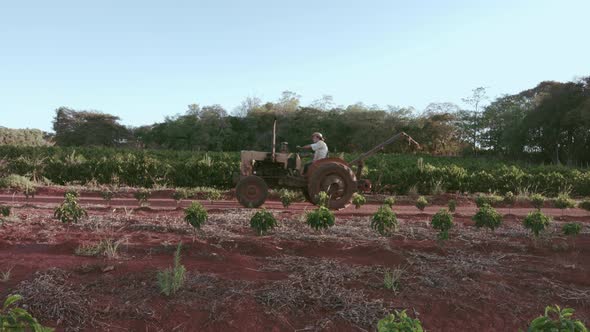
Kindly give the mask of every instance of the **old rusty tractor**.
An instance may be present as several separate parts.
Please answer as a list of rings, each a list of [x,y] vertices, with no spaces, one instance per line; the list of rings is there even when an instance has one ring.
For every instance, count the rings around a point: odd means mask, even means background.
[[[332,209],[342,209],[350,204],[354,193],[359,191],[363,192],[370,191],[371,185],[370,180],[361,178],[365,160],[390,144],[403,139],[419,147],[419,144],[404,132],[399,133],[364,153],[349,163],[342,159],[330,157],[313,162],[304,173],[300,153],[289,153],[286,142],[282,143],[278,153],[276,150],[276,121],[273,128],[272,152],[246,151],[241,151],[241,164],[239,177],[236,188],[236,196],[241,205],[245,207],[255,208],[261,206],[268,197],[269,188],[288,188],[302,191],[306,199],[313,204],[317,204],[318,194],[324,190],[330,197],[328,207]],[[352,166],[357,166],[354,172]]]

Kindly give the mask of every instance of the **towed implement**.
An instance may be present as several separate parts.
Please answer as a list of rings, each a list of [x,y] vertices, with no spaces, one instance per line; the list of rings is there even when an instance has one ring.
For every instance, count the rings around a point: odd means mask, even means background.
[[[323,191],[329,195],[328,207],[332,209],[342,209],[349,205],[355,192],[365,192],[370,191],[371,187],[370,181],[361,177],[364,166],[364,161],[388,145],[400,140],[407,140],[409,144],[413,144],[419,147],[419,144],[404,132],[399,133],[364,153],[349,163],[340,158],[326,158],[313,162],[304,173],[300,154],[288,152],[286,141],[281,144],[280,152],[276,152],[276,121],[273,128],[273,138],[271,152],[250,151],[242,151],[239,179],[236,188],[236,196],[241,205],[245,207],[255,208],[261,206],[268,197],[269,188],[289,188],[302,191],[306,199],[313,204],[318,204],[318,194]],[[356,165],[356,171],[351,167]]]

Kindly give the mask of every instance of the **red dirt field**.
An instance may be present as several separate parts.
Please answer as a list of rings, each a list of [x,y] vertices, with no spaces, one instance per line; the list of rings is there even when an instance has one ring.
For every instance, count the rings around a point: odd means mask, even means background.
[[[75,225],[64,225],[52,218],[53,207],[64,198],[49,193],[27,201],[21,196],[0,195],[0,203],[13,206],[12,214],[0,226],[0,272],[11,271],[8,280],[0,282],[0,299],[15,292],[24,295],[26,307],[46,325],[70,331],[371,331],[386,313],[395,309],[407,309],[411,316],[419,317],[427,331],[516,331],[541,314],[546,305],[557,304],[576,309],[576,318],[590,323],[590,213],[577,209],[560,210],[547,208],[542,211],[555,216],[550,231],[534,242],[520,223],[530,208],[498,209],[504,215],[504,224],[493,233],[475,228],[471,218],[475,211],[475,204],[460,200],[449,241],[439,243],[427,220],[442,206],[432,206],[421,212],[411,205],[393,206],[400,222],[400,230],[392,237],[381,237],[369,228],[369,218],[379,205],[370,204],[358,210],[352,207],[337,212],[336,226],[322,232],[313,231],[304,223],[304,211],[312,209],[311,204],[299,203],[285,210],[276,200],[266,203],[280,222],[280,227],[265,236],[257,236],[249,227],[249,220],[254,211],[240,208],[234,201],[201,201],[209,211],[209,221],[196,233],[182,221],[183,212],[174,201],[163,197],[150,200],[149,208],[139,208],[133,198],[117,198],[106,208],[100,198],[84,197],[79,201],[88,208],[89,218]],[[167,297],[160,293],[156,280],[157,271],[172,266],[174,249],[182,241],[182,263],[187,269],[186,284],[175,296]],[[81,246],[95,245],[107,239],[120,244],[115,257],[77,255]],[[583,231],[575,240],[560,235],[561,225],[567,221],[583,222]],[[383,283],[385,272],[402,271],[396,290],[385,289]]]

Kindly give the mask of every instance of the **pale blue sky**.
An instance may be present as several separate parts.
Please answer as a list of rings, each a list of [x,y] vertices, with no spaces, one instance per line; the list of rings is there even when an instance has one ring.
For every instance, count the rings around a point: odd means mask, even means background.
[[[422,109],[430,102],[459,102],[476,86],[487,86],[492,97],[529,88],[543,80],[567,81],[590,73],[590,28],[588,24],[590,0],[548,0],[351,1],[341,0],[253,1],[123,1],[26,1],[0,0],[0,126],[17,128],[30,127],[50,130],[55,107],[66,106],[76,109],[93,109],[121,116],[123,124],[140,125],[163,120],[165,116],[184,112],[188,104],[220,104],[230,111],[248,96],[256,96],[265,101],[277,99],[283,89],[300,93],[304,105],[326,94],[332,95],[336,103],[346,105],[361,101],[367,104],[410,106]]]

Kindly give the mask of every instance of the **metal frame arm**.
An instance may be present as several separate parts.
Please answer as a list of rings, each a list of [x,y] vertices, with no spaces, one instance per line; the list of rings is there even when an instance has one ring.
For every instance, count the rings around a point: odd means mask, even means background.
[[[407,139],[410,144],[415,144],[419,149],[420,145],[415,140],[404,132],[402,132],[393,136],[387,140],[381,143],[350,162],[350,164],[356,164],[361,165],[365,160],[384,148],[384,147],[393,143],[397,141],[402,138]]]

